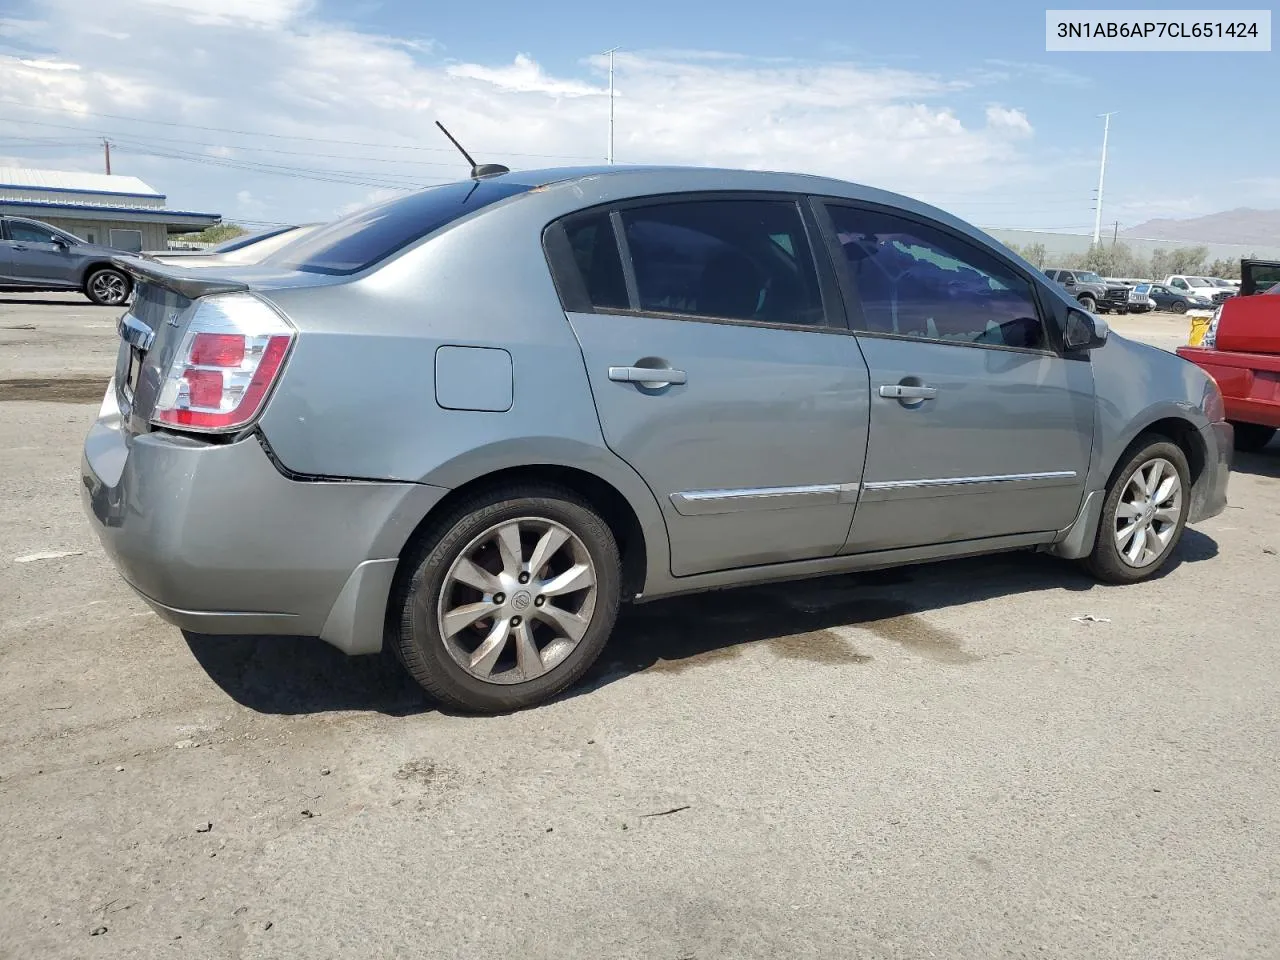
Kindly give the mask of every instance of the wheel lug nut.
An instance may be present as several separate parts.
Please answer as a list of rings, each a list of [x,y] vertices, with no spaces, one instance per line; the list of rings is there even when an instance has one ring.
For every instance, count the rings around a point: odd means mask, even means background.
[[[534,602],[535,606],[539,607],[543,606],[545,602],[545,597],[541,596],[536,597]]]
[[[522,621],[522,617],[516,616],[512,618],[511,622],[513,626],[519,626]]]
[[[518,578],[520,583],[523,584],[528,583],[530,577],[528,573],[521,573]]]
[[[496,604],[502,604],[505,600],[505,595],[501,593],[493,594],[492,602]]]

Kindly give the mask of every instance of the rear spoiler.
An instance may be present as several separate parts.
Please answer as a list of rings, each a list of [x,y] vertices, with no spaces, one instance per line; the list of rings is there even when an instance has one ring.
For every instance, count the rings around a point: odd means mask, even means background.
[[[126,272],[136,281],[144,282],[172,290],[190,299],[194,299],[204,296],[223,293],[245,292],[250,289],[246,283],[221,277],[205,276],[185,270],[180,267],[166,265],[136,256],[116,256],[111,258],[112,264]]]

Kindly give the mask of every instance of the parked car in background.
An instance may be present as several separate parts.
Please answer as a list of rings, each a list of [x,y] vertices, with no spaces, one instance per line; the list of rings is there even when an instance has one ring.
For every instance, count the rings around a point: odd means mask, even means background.
[[[1052,268],[1044,271],[1045,276],[1058,283],[1089,313],[1107,313],[1113,310],[1120,313],[1127,312],[1129,289],[1122,284],[1105,282],[1097,273],[1087,271]]]
[[[1139,282],[1130,286],[1128,308],[1131,313],[1143,313],[1152,311],[1156,309],[1156,304],[1151,295],[1152,284],[1148,282]]]
[[[1100,581],[1131,584],[1159,572],[1186,526],[1224,511],[1232,438],[1214,380],[1169,353],[1115,336],[1059,285],[967,223],[912,199],[831,179],[762,172],[611,166],[487,175],[410,194],[328,224],[255,266],[197,271],[121,257],[139,283],[133,307],[121,320],[117,369],[84,446],[81,492],[89,520],[125,579],[167,620],[199,633],[315,635],[349,653],[374,653],[387,641],[412,675],[442,702],[488,712],[538,704],[578,680],[603,650],[621,602],[1024,547],[1082,561]]]
[[[1280,261],[1270,261],[1246,258],[1241,260],[1241,280],[1239,295],[1244,296],[1250,296],[1267,292],[1280,282]]]
[[[1158,310],[1181,314],[1185,313],[1190,309],[1212,309],[1214,305],[1212,300],[1206,296],[1182,291],[1163,284],[1152,284],[1149,291],[1149,295]]]
[[[1233,294],[1213,283],[1210,279],[1200,276],[1178,275],[1170,275],[1164,280],[1164,285],[1184,294],[1194,297],[1201,297],[1207,300],[1212,306],[1227,300]]]
[[[1218,307],[1199,346],[1184,346],[1177,350],[1178,355],[1197,364],[1214,378],[1222,390],[1227,417],[1234,425],[1235,444],[1238,450],[1259,451],[1273,439],[1280,423],[1280,285],[1274,285],[1263,295],[1233,297]]]
[[[110,247],[89,243],[67,232],[40,221],[6,216],[0,218],[0,289],[36,291],[80,291],[96,304],[114,306],[127,302],[133,282],[126,272],[111,263],[112,258],[125,252]]]
[[[261,262],[265,258],[316,229],[320,224],[306,224],[285,226],[258,233],[232,239],[206,250],[178,251],[159,251],[148,253],[150,257],[158,262],[186,267],[249,265]]]
[[[1222,278],[1210,277],[1209,280],[1218,290],[1226,290],[1231,295],[1239,294],[1240,282]]]

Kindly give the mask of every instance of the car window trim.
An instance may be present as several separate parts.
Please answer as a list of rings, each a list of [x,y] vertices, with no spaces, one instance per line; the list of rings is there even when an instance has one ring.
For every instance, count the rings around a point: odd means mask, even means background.
[[[859,337],[872,337],[970,347],[1070,359],[1064,350],[1058,318],[1045,302],[1039,283],[1024,270],[994,249],[978,247],[1029,285],[1032,300],[1047,346],[1042,348],[1030,348],[872,331],[867,329],[860,294],[851,272],[846,268],[845,257],[830,214],[827,209],[828,205],[894,216],[938,231],[966,246],[976,246],[973,239],[943,223],[919,214],[885,204],[824,195],[810,195],[809,202],[825,241],[824,246],[847,304],[846,315],[850,331]],[[1055,323],[1047,323],[1046,316],[1054,316]]]
[[[584,312],[606,315],[632,316],[720,324],[733,324],[756,328],[792,330],[846,335],[850,333],[844,320],[843,299],[829,277],[824,280],[822,259],[818,253],[821,235],[814,232],[817,225],[806,214],[805,194],[788,191],[701,190],[675,193],[667,192],[615,200],[563,214],[548,226],[555,226],[578,216],[598,211],[607,211],[612,222],[630,305],[627,309],[596,308],[585,295],[582,303],[588,307]],[[641,311],[634,267],[622,217],[625,210],[677,203],[736,201],[786,202],[794,206],[803,230],[818,290],[822,316],[821,324],[810,324],[747,320],[703,314],[684,314],[665,311]],[[562,296],[561,301],[567,311],[570,307]]]

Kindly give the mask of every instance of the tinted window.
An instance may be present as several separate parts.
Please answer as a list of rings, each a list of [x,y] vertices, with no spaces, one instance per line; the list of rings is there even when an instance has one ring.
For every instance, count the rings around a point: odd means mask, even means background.
[[[269,238],[277,236],[287,231],[297,229],[293,226],[285,226],[270,230],[238,237],[228,240],[209,249],[207,253],[224,253],[234,251]]]
[[[565,235],[573,256],[573,260],[591,306],[596,309],[628,309],[629,303],[622,265],[611,220],[608,212],[593,212],[563,221]]]
[[[425,190],[362,210],[320,228],[264,260],[268,265],[327,274],[347,274],[357,272],[389,256],[406,245],[455,220],[500,200],[529,190],[530,186],[497,180],[482,180],[449,184]]]
[[[8,225],[10,240],[17,242],[44,243],[53,243],[54,235],[49,229],[39,227],[34,224],[13,220],[9,220]]]
[[[793,202],[764,200],[720,200],[670,203],[623,210],[621,214],[636,280],[641,311],[693,315],[749,321],[810,325],[823,324],[824,315],[810,248],[798,208]]]
[[[886,213],[831,207],[830,212],[861,304],[866,331],[927,339],[1042,349],[1045,340],[1030,282],[988,252],[934,228]]]

